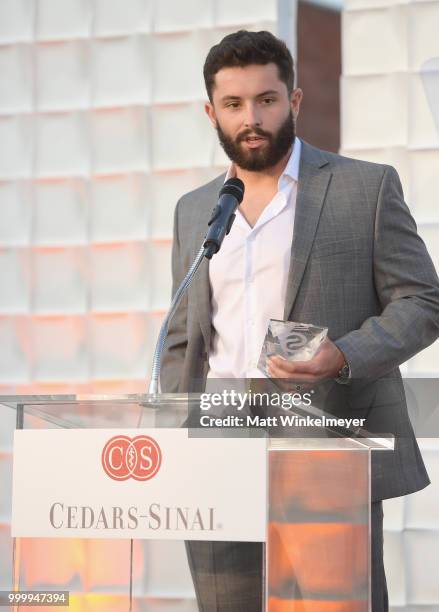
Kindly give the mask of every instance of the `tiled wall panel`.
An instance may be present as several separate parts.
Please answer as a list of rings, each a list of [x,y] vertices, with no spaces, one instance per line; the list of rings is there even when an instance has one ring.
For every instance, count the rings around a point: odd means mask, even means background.
[[[0,233],[0,272],[3,280],[0,292],[0,365],[0,391],[57,389],[63,384],[89,390],[122,384],[143,391],[146,387],[155,335],[170,298],[170,259],[174,205],[181,195],[221,173],[227,162],[203,109],[205,95],[202,68],[206,53],[222,36],[241,27],[277,29],[277,1],[188,0],[184,3],[168,0],[10,0],[0,2]]]

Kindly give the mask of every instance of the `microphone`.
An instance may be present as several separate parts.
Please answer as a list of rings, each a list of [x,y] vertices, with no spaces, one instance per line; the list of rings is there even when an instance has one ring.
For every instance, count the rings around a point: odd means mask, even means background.
[[[220,191],[219,196],[218,203],[213,210],[212,215],[208,223],[209,229],[205,237],[204,246],[205,251],[204,256],[210,260],[214,254],[218,252],[225,236],[229,233],[236,215],[235,210],[243,200],[244,192],[244,183],[238,178],[232,178],[227,180]]]
[[[158,393],[161,364],[161,358],[170,322],[175,313],[182,298],[192,281],[204,257],[209,259],[218,252],[225,236],[230,232],[235,216],[234,211],[242,201],[244,194],[244,184],[239,178],[232,178],[225,183],[220,191],[218,203],[213,210],[209,224],[209,229],[205,237],[204,242],[190,268],[174,295],[170,308],[161,326],[153,358],[151,381],[149,387],[149,394],[155,397]]]

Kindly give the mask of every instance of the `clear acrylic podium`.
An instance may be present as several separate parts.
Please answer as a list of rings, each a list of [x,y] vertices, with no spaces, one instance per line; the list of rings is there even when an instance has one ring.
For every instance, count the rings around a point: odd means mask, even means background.
[[[12,540],[9,527],[11,500],[12,443],[13,429],[91,428],[96,429],[183,427],[187,422],[188,406],[197,406],[198,396],[164,394],[155,398],[145,395],[105,396],[0,396],[1,455],[3,462],[0,544],[0,590],[65,590],[70,592],[70,610],[112,611],[187,612],[199,609],[183,542],[140,540],[96,540],[23,538]],[[370,504],[371,452],[388,450],[393,447],[389,440],[363,437],[319,437],[269,438],[267,448],[268,484],[267,499],[268,509],[267,540],[261,546],[261,561],[257,579],[261,581],[263,596],[260,609],[277,612],[366,612],[370,609]],[[227,562],[220,569],[212,562],[204,572],[204,579],[214,590],[217,577],[214,572],[221,572],[221,581],[238,592],[241,578],[239,571]],[[250,612],[254,610],[241,603],[238,595],[237,603],[228,609],[207,601],[203,610],[223,609]],[[258,478],[258,474],[249,474],[249,478]],[[222,549],[227,558],[227,544]]]

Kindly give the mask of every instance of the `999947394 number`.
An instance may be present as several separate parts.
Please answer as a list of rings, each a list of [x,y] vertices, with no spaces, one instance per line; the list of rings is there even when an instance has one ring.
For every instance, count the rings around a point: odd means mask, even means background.
[[[36,606],[40,605],[49,606],[69,606],[69,591],[0,591],[0,606],[11,606],[15,605],[26,606]]]

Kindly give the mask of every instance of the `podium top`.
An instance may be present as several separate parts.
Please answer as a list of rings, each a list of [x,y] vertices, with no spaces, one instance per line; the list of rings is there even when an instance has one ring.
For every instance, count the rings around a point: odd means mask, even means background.
[[[133,402],[150,404],[153,403],[159,404],[161,403],[166,404],[170,402],[187,402],[188,398],[196,400],[199,396],[198,394],[180,394],[162,393],[157,395],[145,394],[85,394],[43,395],[0,395],[0,405],[6,405],[10,407],[15,407],[18,405],[35,405],[53,403],[61,403],[96,402],[103,403],[107,402],[114,403],[115,401],[123,403],[133,403]]]
[[[352,427],[339,424],[337,417],[312,407],[290,410],[272,417],[260,419],[249,414],[227,412],[218,418],[216,410],[200,411],[200,394],[182,394],[136,394],[114,395],[75,394],[63,395],[10,395],[0,396],[0,405],[17,411],[17,428],[95,428],[118,429],[161,428],[187,428],[192,437],[265,437],[269,439],[269,448],[274,451],[291,449],[390,450],[394,448],[394,436],[369,433],[352,419]]]

